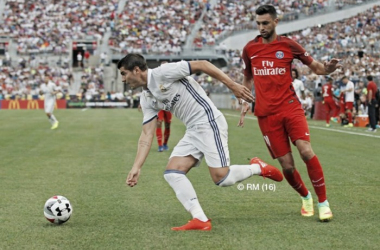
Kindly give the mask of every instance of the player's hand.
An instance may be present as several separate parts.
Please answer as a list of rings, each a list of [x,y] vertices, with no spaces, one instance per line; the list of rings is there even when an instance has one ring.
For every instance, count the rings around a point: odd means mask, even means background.
[[[329,74],[335,71],[336,69],[344,67],[338,62],[341,60],[334,58],[329,61],[325,61],[323,65],[324,65],[325,70],[327,74]]]
[[[232,89],[231,89],[236,97],[236,98],[240,98],[250,103],[254,101],[254,98],[250,90],[246,87],[237,83],[235,83]]]
[[[142,108],[141,109],[141,104],[139,104],[138,107],[137,107],[139,112],[141,112]]]
[[[237,126],[240,127],[244,127],[244,122],[245,116],[248,111],[250,107],[248,103],[246,101],[242,100],[241,101],[241,105],[242,105],[240,118],[239,122]]]
[[[138,169],[132,168],[128,175],[126,180],[126,184],[131,187],[135,187],[133,186],[137,185],[138,179],[140,174],[140,170]]]
[[[241,114],[239,122],[237,125],[238,127],[242,127],[243,128],[244,127],[244,123],[245,115],[243,114]]]

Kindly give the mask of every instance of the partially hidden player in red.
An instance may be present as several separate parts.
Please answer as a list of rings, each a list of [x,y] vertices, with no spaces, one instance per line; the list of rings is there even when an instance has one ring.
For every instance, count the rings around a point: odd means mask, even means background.
[[[158,152],[161,152],[165,150],[169,150],[168,143],[168,142],[170,135],[170,130],[172,115],[170,111],[162,110],[160,110],[157,115],[157,121],[156,134],[158,145]],[[164,140],[162,140],[162,122],[164,122],[165,129],[164,132]]]
[[[333,80],[330,76],[326,76],[326,82],[322,87],[322,93],[325,111],[326,111],[326,127],[330,127],[330,120],[336,121],[335,120],[336,118],[339,114],[339,110],[335,102],[333,93],[334,89],[332,84]]]
[[[310,144],[310,134],[303,110],[292,85],[291,69],[293,59],[298,59],[318,75],[326,75],[331,73],[341,66],[336,58],[323,64],[314,60],[298,43],[286,37],[277,35],[275,29],[278,23],[276,9],[271,5],[263,5],[256,9],[256,21],[260,34],[253,40],[247,43],[243,50],[244,74],[243,84],[250,89],[252,88],[252,79],[255,87],[256,99],[255,114],[258,118],[259,125],[266,144],[273,158],[277,158],[282,167],[284,175],[288,182],[300,195],[302,199],[301,216],[314,216],[314,210],[312,197],[295,166],[289,140],[295,145],[307,167],[308,174],[318,198],[319,217],[320,221],[329,221],[333,216],[327,199],[324,176],[321,165]]]

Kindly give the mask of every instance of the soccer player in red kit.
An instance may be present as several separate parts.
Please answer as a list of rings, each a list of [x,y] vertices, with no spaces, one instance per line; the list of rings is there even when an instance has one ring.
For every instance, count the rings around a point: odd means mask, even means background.
[[[330,119],[334,117],[338,116],[339,110],[340,109],[337,109],[333,94],[333,88],[332,84],[333,80],[331,77],[327,76],[326,77],[326,82],[322,87],[322,93],[324,105],[326,112],[326,127],[330,127]],[[333,113],[332,117],[331,114],[331,113]]]
[[[169,149],[167,144],[170,136],[170,128],[172,115],[170,111],[160,110],[158,113],[157,125],[156,130],[156,135],[159,148],[158,147],[158,152],[161,152]],[[162,139],[162,122],[164,122],[165,126],[164,135],[164,142]]]
[[[314,210],[312,197],[301,178],[299,173],[295,167],[290,145],[289,138],[298,150],[307,167],[308,173],[318,198],[319,217],[320,221],[330,221],[332,215],[327,198],[323,171],[321,165],[310,144],[310,134],[303,110],[294,90],[292,84],[291,72],[293,59],[298,59],[306,65],[315,73],[319,75],[326,75],[331,73],[341,66],[336,58],[323,64],[316,61],[296,42],[286,37],[277,35],[275,29],[278,23],[276,9],[271,5],[263,5],[256,9],[256,21],[260,34],[244,47],[242,56],[244,63],[244,77],[243,84],[250,89],[252,88],[252,79],[255,87],[256,99],[255,114],[258,118],[258,122],[266,144],[273,158],[277,158],[282,167],[284,175],[290,185],[301,195],[302,201],[301,215],[306,216],[314,216]]]

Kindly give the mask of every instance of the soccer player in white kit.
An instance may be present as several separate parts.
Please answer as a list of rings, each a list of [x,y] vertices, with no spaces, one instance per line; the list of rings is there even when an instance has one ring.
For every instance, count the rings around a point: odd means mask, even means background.
[[[344,89],[341,92],[345,94],[345,105],[346,113],[348,121],[348,124],[343,127],[353,127],[353,116],[352,114],[354,106],[354,84],[353,82],[349,80],[347,76],[345,76],[342,78],[342,82],[346,85]]]
[[[297,69],[292,69],[292,78],[293,80],[292,84],[295,92],[298,98],[301,102],[306,99],[305,90],[304,85],[302,81],[297,78],[299,78],[299,74]]]
[[[256,157],[251,160],[250,165],[230,165],[230,160],[228,146],[228,125],[222,113],[218,110],[202,88],[190,75],[194,72],[201,71],[220,81],[230,88],[236,97],[252,103],[253,97],[248,88],[236,83],[215,66],[206,61],[184,61],[164,64],[154,69],[148,69],[144,57],[138,54],[129,54],[119,61],[118,66],[124,83],[128,83],[131,88],[143,87],[143,92],[140,98],[140,102],[143,113],[143,122],[142,131],[139,139],[136,158],[126,180],[127,185],[131,187],[137,185],[141,169],[148,155],[155,133],[158,111],[163,109],[169,111],[182,121],[186,126],[186,134],[173,149],[164,173],[164,178],[173,189],[178,199],[187,211],[191,213],[193,219],[183,226],[171,228],[176,231],[191,230],[212,230],[211,222],[205,214],[198,201],[196,193],[186,174],[191,168],[199,164],[203,156],[209,168],[209,172],[215,184],[222,187],[229,186],[246,179],[253,175],[260,175],[276,181],[282,181],[283,177],[279,170]]]
[[[58,128],[59,123],[58,121],[53,114],[54,108],[56,101],[56,94],[60,91],[56,84],[50,80],[50,76],[45,76],[44,83],[40,85],[40,92],[41,96],[43,93],[44,97],[44,109],[47,116],[52,126],[51,129],[55,129]]]

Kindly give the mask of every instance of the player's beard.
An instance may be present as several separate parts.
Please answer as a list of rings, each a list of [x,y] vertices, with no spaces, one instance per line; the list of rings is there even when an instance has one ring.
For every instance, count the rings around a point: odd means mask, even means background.
[[[263,34],[262,32],[261,35],[264,39],[270,40],[268,39],[272,37],[274,33],[274,29],[271,29],[273,30],[267,31],[267,32]]]

